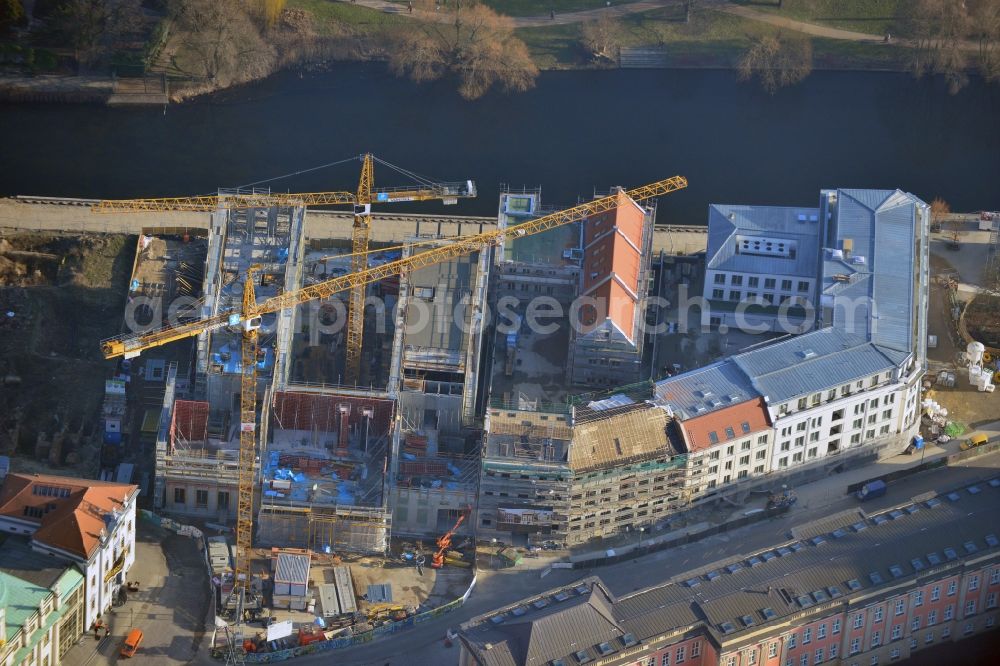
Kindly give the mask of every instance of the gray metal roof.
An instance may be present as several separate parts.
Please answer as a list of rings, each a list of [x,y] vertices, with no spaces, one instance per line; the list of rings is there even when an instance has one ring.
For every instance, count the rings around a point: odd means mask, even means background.
[[[278,582],[298,584],[307,584],[309,578],[310,560],[309,556],[285,553],[279,553],[278,556],[275,574],[275,581]]]
[[[707,252],[707,269],[750,273],[784,275],[815,278],[818,252],[820,228],[818,208],[759,206],[747,206],[712,204],[709,209]],[[762,237],[792,240],[797,244],[796,257],[788,258],[737,253],[737,236]]]
[[[967,488],[956,491],[956,500],[943,498],[931,503],[907,504],[866,519],[860,511],[831,516],[802,531],[814,539],[774,543],[757,553],[706,564],[673,577],[669,582],[618,598],[602,595],[611,618],[607,625],[631,634],[640,641],[674,631],[683,632],[703,625],[718,640],[734,646],[760,639],[755,633],[762,625],[783,623],[788,616],[813,613],[818,618],[836,612],[858,595],[869,595],[883,587],[889,595],[901,581],[918,576],[940,579],[964,565],[965,558],[988,556],[1000,561],[1000,546],[995,538],[999,531],[993,518],[1000,498],[1000,488],[981,482],[974,493]],[[520,655],[504,647],[493,656],[498,644],[486,651],[485,644],[500,636],[496,627],[490,618],[496,613],[487,613],[462,625],[462,637],[481,664],[500,666],[547,663],[516,658]],[[536,659],[562,659],[566,665],[578,663],[572,656],[582,644],[596,660],[593,646],[605,636],[600,626],[589,636],[577,634],[577,627],[560,624],[546,629],[545,650],[531,653]],[[603,589],[598,577],[585,580],[590,589]],[[943,555],[945,548],[954,548],[958,558],[950,562]],[[528,611],[518,622],[534,624],[533,611]],[[968,541],[976,549],[970,556],[964,547]],[[546,592],[544,597],[565,593],[565,589]],[[872,581],[871,574],[877,573],[881,582]]]
[[[859,263],[847,258],[843,261],[825,258],[823,265],[824,293],[837,299],[833,325],[866,335],[876,344],[899,351],[911,352],[913,340],[915,275],[914,270],[918,225],[917,208],[926,205],[916,197],[898,190],[839,190],[836,217],[833,224],[837,249],[842,249],[845,240],[850,240],[853,246],[850,256],[863,258]],[[852,276],[851,283],[836,282],[832,277],[838,274]],[[853,322],[845,316],[846,312],[854,312]],[[866,320],[867,324],[863,333],[861,324]]]
[[[734,356],[730,359],[748,376],[752,377],[755,388],[773,404],[799,396],[807,395],[895,368],[896,364],[863,336],[849,333],[832,327],[814,331]]]
[[[756,398],[760,396],[743,370],[731,360],[726,360],[658,381],[655,385],[653,402],[669,406],[677,417],[683,419],[701,415]]]
[[[620,638],[626,632],[618,626],[612,613],[613,596],[601,585],[593,580],[582,594],[571,591],[562,602],[550,597],[541,602],[528,600],[503,614],[503,622],[470,622],[463,626],[463,639],[484,666],[548,666],[552,660],[563,659],[566,664],[580,663],[572,655],[581,650],[594,661],[601,657],[597,645],[606,642],[618,650],[625,648]],[[545,603],[541,609],[536,603]]]

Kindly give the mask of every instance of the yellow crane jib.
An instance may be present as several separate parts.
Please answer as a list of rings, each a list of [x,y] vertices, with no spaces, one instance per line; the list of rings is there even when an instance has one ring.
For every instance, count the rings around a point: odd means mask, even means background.
[[[590,201],[566,210],[544,216],[499,230],[459,237],[443,245],[401,259],[334,278],[314,285],[283,293],[246,308],[243,312],[231,310],[200,320],[145,332],[110,338],[102,342],[102,351],[107,358],[136,356],[144,350],[226,326],[238,326],[264,314],[275,312],[317,299],[327,297],[344,290],[378,281],[411,270],[440,263],[478,251],[485,246],[502,242],[508,233],[518,237],[540,233],[549,229],[584,219],[588,216],[609,210],[621,204],[623,195],[640,202],[687,187],[688,180],[680,175],[674,177]]]
[[[114,200],[101,200],[91,207],[92,213],[104,213],[165,212],[169,211],[210,212],[220,209],[266,208],[273,206],[289,206],[293,207],[353,204],[356,199],[355,194],[350,192],[331,191],[327,192],[293,193],[235,193],[187,197]]]

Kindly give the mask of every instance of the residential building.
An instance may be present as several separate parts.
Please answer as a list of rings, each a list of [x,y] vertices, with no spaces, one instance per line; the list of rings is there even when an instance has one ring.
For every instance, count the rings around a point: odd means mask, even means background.
[[[779,276],[787,275],[793,289],[779,298],[797,300],[798,313],[787,313],[791,331],[810,330],[758,346],[712,365],[656,382],[656,400],[670,409],[682,431],[695,420],[714,422],[722,417],[712,413],[751,399],[759,400],[771,429],[767,453],[759,461],[753,451],[750,470],[742,477],[750,482],[758,475],[804,473],[827,461],[846,466],[865,463],[903,450],[918,427],[920,381],[926,365],[928,257],[928,206],[912,195],[890,190],[824,190],[817,209],[712,206],[709,219],[709,269],[705,287],[713,326],[759,325],[762,317],[777,326],[783,315],[776,306],[777,295],[769,297],[767,312],[744,308],[760,294],[790,286]],[[740,295],[740,308],[717,315],[713,290],[721,286],[769,290]],[[727,470],[720,454],[720,468],[713,473],[717,488],[725,479]],[[709,475],[704,484],[690,482],[695,496],[708,492]],[[734,465],[729,481],[742,481]],[[696,466],[701,457],[691,456],[688,463]],[[797,296],[799,280],[803,296]]]
[[[807,324],[809,315],[804,307],[807,303],[814,312],[818,282],[816,270],[823,225],[818,208],[719,205],[714,204],[709,207],[706,271],[703,296],[710,305],[711,315],[710,323],[714,326],[725,324],[730,327],[755,326],[762,330],[782,330],[778,316],[780,309],[785,306],[789,323],[796,328]],[[738,321],[737,308],[743,302],[742,318],[746,321]]]
[[[620,191],[618,208],[588,217],[582,224],[583,252],[578,299],[578,317],[570,316],[573,329],[569,361],[572,383],[582,386],[611,387],[639,382],[642,372],[642,352],[645,338],[643,326],[646,309],[655,208],[641,206]]]
[[[0,541],[0,636],[3,640],[0,650],[0,664],[7,666],[26,664],[58,664],[67,651],[77,642],[86,629],[84,622],[84,578],[75,565],[50,558],[43,558],[29,546],[27,538],[13,535],[1,535]]]
[[[83,608],[82,599],[83,576],[74,568],[66,568],[50,588],[9,574],[0,569],[0,636],[4,637],[0,645],[0,663],[4,666],[57,666],[68,649],[81,635],[83,628],[77,621]]]
[[[1000,544],[991,520],[1000,492],[1000,478],[985,484],[971,486],[918,503],[909,503],[870,516],[860,511],[828,518],[803,527],[794,541],[777,541],[762,549],[679,573],[647,588],[617,597],[596,577],[539,594],[469,620],[460,627],[461,665],[600,664],[605,665],[692,664],[793,666],[833,663],[870,666],[905,659],[925,648],[996,630],[1000,589]]]
[[[136,502],[138,486],[58,476],[13,473],[7,475],[0,487],[0,531],[19,535],[28,539],[31,549],[43,557],[53,557],[76,566],[84,577],[84,626],[88,628],[111,607],[135,559]]]

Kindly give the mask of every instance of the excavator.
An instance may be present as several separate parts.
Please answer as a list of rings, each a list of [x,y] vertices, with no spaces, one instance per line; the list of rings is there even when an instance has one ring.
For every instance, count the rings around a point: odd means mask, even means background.
[[[455,238],[436,247],[375,266],[358,270],[295,290],[287,291],[258,302],[253,289],[261,267],[251,266],[245,281],[241,307],[217,312],[203,318],[144,332],[123,334],[101,342],[104,358],[135,357],[145,350],[226,327],[242,332],[239,475],[234,576],[236,588],[246,594],[251,586],[250,571],[254,484],[253,472],[257,453],[257,336],[264,314],[279,312],[316,299],[328,298],[337,293],[425,267],[435,265],[501,244],[508,238],[517,239],[583,220],[626,204],[629,199],[639,202],[687,188],[687,178],[676,176],[629,190],[617,189],[608,195],[591,200],[573,207],[503,228]],[[446,546],[439,547],[446,536],[449,542],[457,526],[440,539],[434,566],[438,569],[443,563]]]
[[[454,525],[449,531],[437,539],[436,543],[438,549],[433,556],[431,566],[432,568],[437,569],[442,568],[445,562],[445,553],[452,543],[452,538],[457,530],[471,512],[471,506],[467,506]]]

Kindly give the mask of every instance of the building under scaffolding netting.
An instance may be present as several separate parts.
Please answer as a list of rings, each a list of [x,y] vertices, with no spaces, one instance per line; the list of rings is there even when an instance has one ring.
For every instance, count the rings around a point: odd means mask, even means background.
[[[261,492],[256,541],[257,545],[311,548],[322,552],[341,551],[368,553],[384,552],[387,547],[391,524],[391,512],[387,509],[386,464],[394,413],[393,401],[368,394],[326,393],[288,390],[275,392],[268,405],[267,423],[269,428],[268,444],[261,457]]]

